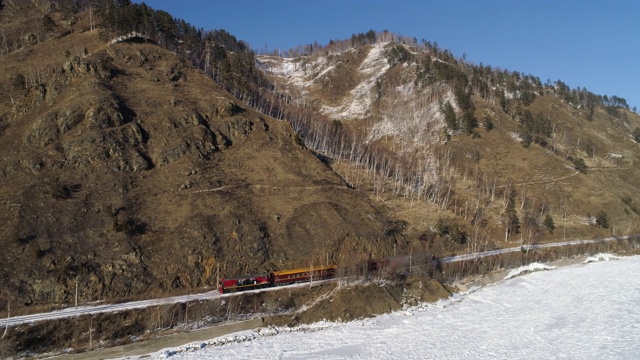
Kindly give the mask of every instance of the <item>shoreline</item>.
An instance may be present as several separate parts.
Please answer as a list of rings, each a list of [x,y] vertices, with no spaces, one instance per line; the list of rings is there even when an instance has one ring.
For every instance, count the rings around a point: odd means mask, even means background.
[[[506,276],[514,269],[500,269],[500,270],[490,273],[482,275],[477,275],[462,279],[453,283],[456,288],[462,292],[467,292],[471,289],[476,288],[481,288],[485,286],[492,285],[505,280]],[[581,264],[592,255],[578,255],[571,258],[565,258],[556,260],[549,262],[545,262],[544,264],[557,267],[558,268]]]
[[[176,333],[129,344],[95,350],[83,353],[55,355],[51,358],[62,359],[95,360],[109,358],[143,357],[166,348],[179,347],[193,342],[204,341],[238,332],[259,328],[263,322],[261,318],[257,318],[234,323],[206,328],[185,332]],[[491,273],[464,278],[451,284],[460,292],[465,292],[502,282],[512,269],[502,269]],[[591,256],[585,255],[580,255],[570,258],[558,259],[545,264],[559,268],[569,266],[581,264]]]
[[[259,318],[239,322],[172,334],[153,338],[146,340],[123,345],[93,350],[81,353],[58,355],[50,357],[54,359],[92,360],[133,357],[142,357],[165,348],[177,347],[194,342],[203,341],[237,332],[254,329],[261,326],[262,320]]]

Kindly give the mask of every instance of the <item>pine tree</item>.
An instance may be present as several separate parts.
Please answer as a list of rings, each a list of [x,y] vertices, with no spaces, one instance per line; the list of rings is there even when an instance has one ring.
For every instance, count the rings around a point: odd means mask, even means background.
[[[578,157],[577,157],[573,159],[574,168],[578,171],[582,173],[586,173],[587,167],[583,159]]]
[[[441,110],[444,114],[445,122],[447,126],[451,131],[455,131],[459,129],[459,128],[456,115],[453,107],[449,101],[447,101],[441,106]]]
[[[492,131],[490,130],[494,129],[494,124],[492,118],[488,115],[486,115],[484,119],[484,126],[487,132]]]
[[[596,225],[597,225],[603,228],[609,228],[609,221],[607,213],[602,210],[596,215]]]
[[[506,211],[506,227],[507,237],[511,237],[511,236],[520,232],[520,222],[515,209],[515,191],[511,193],[507,206]]]
[[[50,32],[54,29],[55,25],[54,21],[47,15],[44,15],[42,19],[42,24],[44,32],[48,33]]]
[[[544,226],[547,228],[550,234],[553,234],[555,228],[555,224],[553,219],[551,215],[549,214],[547,214],[543,222]]]
[[[633,132],[633,137],[636,142],[640,143],[640,127],[636,127]]]
[[[14,78],[12,84],[14,89],[17,90],[24,89],[26,85],[26,80],[25,76],[21,73],[17,73]]]

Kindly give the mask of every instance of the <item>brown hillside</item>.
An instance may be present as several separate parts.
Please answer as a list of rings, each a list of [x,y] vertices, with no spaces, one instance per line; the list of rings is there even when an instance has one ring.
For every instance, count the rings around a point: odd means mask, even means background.
[[[0,237],[2,245],[0,276],[14,308],[23,305],[70,303],[78,281],[80,302],[131,296],[156,296],[178,290],[215,286],[217,270],[225,276],[301,266],[312,263],[345,261],[355,249],[377,256],[390,251],[394,244],[385,240],[385,216],[364,196],[354,190],[304,146],[288,123],[263,116],[246,107],[175,55],[153,44],[125,43],[107,46],[95,33],[80,32],[28,46],[0,58],[2,89],[9,89],[13,99],[1,98],[0,169]],[[30,76],[30,70],[40,74],[24,88],[11,84],[18,73]],[[81,45],[89,51],[67,54],[63,51]]]

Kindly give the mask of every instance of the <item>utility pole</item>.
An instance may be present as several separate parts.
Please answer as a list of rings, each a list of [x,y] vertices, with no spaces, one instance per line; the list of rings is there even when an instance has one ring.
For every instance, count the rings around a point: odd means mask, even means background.
[[[205,42],[206,47],[205,50],[206,54],[204,70],[205,74],[205,75],[209,76],[208,71],[210,59],[210,56],[209,41]]]
[[[216,278],[216,282],[215,287],[217,288],[220,281],[220,268],[219,263],[217,263]]]
[[[8,297],[7,302],[7,319],[11,318],[10,317],[10,297]],[[9,324],[7,322],[7,324],[5,327],[4,334],[3,332],[2,338],[3,340],[6,336],[8,331]]]
[[[92,11],[92,7],[89,8],[90,12],[90,32],[93,32],[94,28],[93,22]]]
[[[75,291],[75,308],[79,307],[78,306],[78,281],[76,278]]]
[[[412,248],[410,249],[409,260],[409,273],[411,273],[412,269]]]
[[[89,333],[89,350],[93,349],[92,348],[92,332],[95,330],[92,328],[92,324],[93,316],[90,318]]]

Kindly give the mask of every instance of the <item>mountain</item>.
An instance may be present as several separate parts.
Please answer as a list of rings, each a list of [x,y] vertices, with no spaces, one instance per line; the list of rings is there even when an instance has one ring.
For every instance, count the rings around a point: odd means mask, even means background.
[[[360,192],[354,190],[313,152],[306,147],[289,124],[260,114],[231,95],[202,71],[193,67],[189,61],[146,37],[133,35],[121,42],[112,42],[107,31],[91,31],[94,8],[87,6],[75,10],[71,23],[62,19],[69,15],[53,1],[44,11],[28,3],[5,1],[0,14],[7,25],[47,17],[55,24],[49,33],[16,39],[0,59],[2,97],[0,101],[0,199],[1,279],[5,285],[2,309],[10,302],[12,309],[73,302],[77,285],[81,302],[133,297],[141,298],[215,287],[217,277],[298,267],[314,263],[345,261],[355,249],[381,255],[393,248],[394,238],[386,234],[387,215]]]
[[[624,99],[616,96],[596,95],[585,89],[571,89],[561,81],[544,83],[534,76],[467,62],[428,42],[421,43],[386,32],[371,31],[323,46],[307,46],[292,52],[292,58],[269,53],[259,56],[260,67],[270,75],[282,95],[287,97],[290,111],[285,115],[311,148],[334,160],[333,167],[355,188],[366,192],[392,209],[392,215],[407,222],[406,233],[410,239],[422,239],[435,254],[507,246],[514,243],[533,243],[565,238],[578,239],[638,232],[639,199],[636,191],[640,178],[638,170],[640,117],[629,109]]]
[[[358,281],[351,287],[332,281],[310,291],[302,288],[237,295],[235,308],[226,297],[190,308],[189,304],[100,316],[100,337],[114,344],[159,328],[171,331],[186,314],[211,314],[210,323],[229,320],[232,311],[240,318],[262,306],[272,315],[264,324],[281,324],[363,316],[450,294],[443,282],[471,273],[491,271],[497,267],[595,250],[590,248],[530,251],[533,243],[639,234],[640,118],[621,97],[594,94],[586,89],[572,89],[560,80],[543,82],[535,76],[466,61],[430,43],[383,32],[370,31],[324,45],[314,44],[291,50],[286,58],[276,54],[256,55],[247,44],[223,30],[204,31],[164,12],[125,0],[0,0],[0,233],[0,278],[5,285],[0,296],[0,316],[40,312],[73,303],[116,302],[214,289],[219,277],[337,263],[339,274],[368,279],[363,260],[393,258],[389,263],[409,270],[375,275],[398,281]],[[0,353],[12,355],[66,348],[82,349],[87,332],[74,325],[89,320],[89,348],[94,317],[18,328],[0,348]],[[443,257],[505,247],[523,249],[521,253],[448,266],[439,260]],[[621,240],[600,246],[626,246]]]
[[[544,83],[534,76],[470,63],[434,45],[383,32],[369,32],[292,52],[290,57],[256,54],[226,31],[198,29],[170,14],[126,1],[66,1],[0,2],[3,35],[0,51],[0,107],[0,211],[2,247],[0,275],[7,287],[0,310],[11,302],[20,312],[72,301],[78,286],[80,302],[151,297],[212,288],[219,277],[328,263],[347,266],[366,259],[410,253],[413,260],[432,265],[435,257],[522,244],[638,233],[638,145],[640,117],[629,110],[623,97],[596,95],[584,89],[572,89],[560,81]],[[435,267],[425,272],[438,279],[441,275]]]

